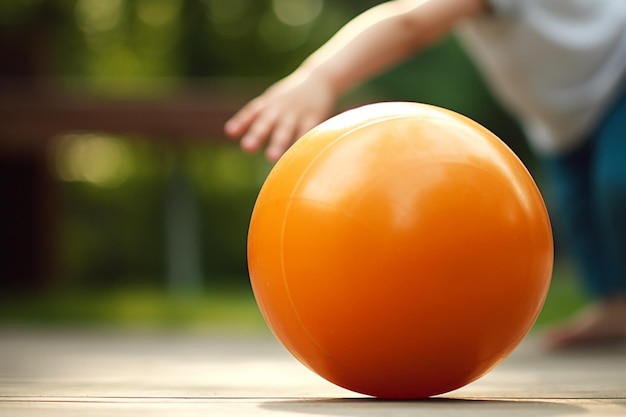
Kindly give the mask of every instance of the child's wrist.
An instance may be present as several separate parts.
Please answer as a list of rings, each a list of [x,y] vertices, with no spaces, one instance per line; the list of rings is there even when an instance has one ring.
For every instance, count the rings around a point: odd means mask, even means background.
[[[315,66],[311,65],[306,65],[306,62],[298,70],[307,82],[311,82],[312,84],[321,88],[325,88],[336,97],[340,96],[345,89],[344,84],[340,75],[337,71],[333,71],[333,68],[328,66],[322,65]]]

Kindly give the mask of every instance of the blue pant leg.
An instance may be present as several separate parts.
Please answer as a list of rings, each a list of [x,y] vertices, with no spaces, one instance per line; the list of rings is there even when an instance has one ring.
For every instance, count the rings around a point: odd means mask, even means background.
[[[609,114],[598,130],[593,167],[594,200],[597,205],[598,222],[601,230],[610,271],[602,285],[604,295],[609,296],[621,292],[626,293],[626,95],[624,95]]]
[[[542,158],[547,189],[546,198],[549,204],[556,240],[566,251],[578,272],[587,293],[594,298],[604,297],[607,291],[605,282],[609,273],[605,256],[604,244],[599,227],[597,223],[593,200],[592,169],[592,164],[594,148],[594,140],[589,140],[578,148],[566,154]]]

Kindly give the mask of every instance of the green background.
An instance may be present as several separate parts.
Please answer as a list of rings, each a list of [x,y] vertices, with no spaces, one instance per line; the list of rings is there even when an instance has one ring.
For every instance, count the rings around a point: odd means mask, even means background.
[[[234,144],[201,139],[174,146],[142,137],[126,137],[96,133],[60,138],[50,152],[50,169],[58,185],[62,218],[59,245],[61,274],[50,288],[33,293],[1,294],[0,318],[3,322],[100,323],[191,326],[236,325],[257,326],[262,323],[250,291],[246,262],[246,231],[255,198],[271,166],[261,155],[246,155]],[[248,99],[291,70],[353,16],[375,3],[370,1],[278,0],[5,0],[0,3],[0,35],[4,42],[24,42],[23,47],[38,48],[45,58],[39,65],[42,73],[61,87],[103,96],[127,99],[157,97],[189,82],[238,87]],[[339,109],[374,101],[396,100],[419,101],[447,107],[471,117],[495,132],[523,159],[541,186],[541,174],[516,125],[493,99],[453,36],[349,93],[341,101]],[[187,276],[172,276],[168,264],[170,234],[164,220],[177,191],[183,193],[183,209],[190,213],[190,222],[178,226],[192,233],[198,260]],[[583,300],[566,261],[558,257],[556,278],[541,323],[551,322],[574,310]]]

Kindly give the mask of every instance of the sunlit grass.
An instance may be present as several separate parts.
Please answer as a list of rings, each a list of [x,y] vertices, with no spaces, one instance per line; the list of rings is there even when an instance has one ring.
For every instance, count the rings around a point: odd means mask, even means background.
[[[586,298],[582,290],[573,273],[567,264],[564,263],[555,265],[554,273],[547,299],[535,327],[538,328],[560,321],[571,315],[585,304]]]
[[[266,327],[251,292],[243,290],[216,290],[199,294],[170,294],[166,292],[152,289],[132,289],[103,292],[62,292],[48,295],[15,297],[9,300],[2,300],[0,304],[0,323],[9,324],[72,325],[99,325],[129,327],[160,328],[160,327],[203,330],[221,329],[248,330],[257,330],[264,331]]]
[[[101,292],[61,292],[47,295],[14,297],[0,300],[0,324],[89,325],[154,328],[174,328],[204,330],[222,329],[261,331],[268,331],[250,289],[216,289],[197,294],[173,294],[153,289],[126,289],[122,290]],[[585,298],[568,267],[560,266],[555,269],[555,274],[547,300],[535,327],[540,329],[545,326],[563,319],[570,315],[584,304]]]

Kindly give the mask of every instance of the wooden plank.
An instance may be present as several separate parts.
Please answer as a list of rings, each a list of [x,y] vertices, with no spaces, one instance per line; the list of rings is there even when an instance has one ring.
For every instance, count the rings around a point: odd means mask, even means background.
[[[378,401],[340,388],[320,378],[295,360],[267,333],[246,334],[233,329],[225,334],[208,331],[189,333],[178,331],[151,332],[110,330],[11,328],[0,328],[0,415],[13,416],[81,415],[116,416],[139,412],[146,416],[176,415],[181,416],[203,415],[298,416],[306,415],[339,416],[421,416],[444,415],[467,416],[553,416],[580,415],[624,416],[626,409],[626,346],[610,349],[548,354],[540,350],[536,337],[530,337],[501,365],[481,379],[461,389],[427,401]]]

